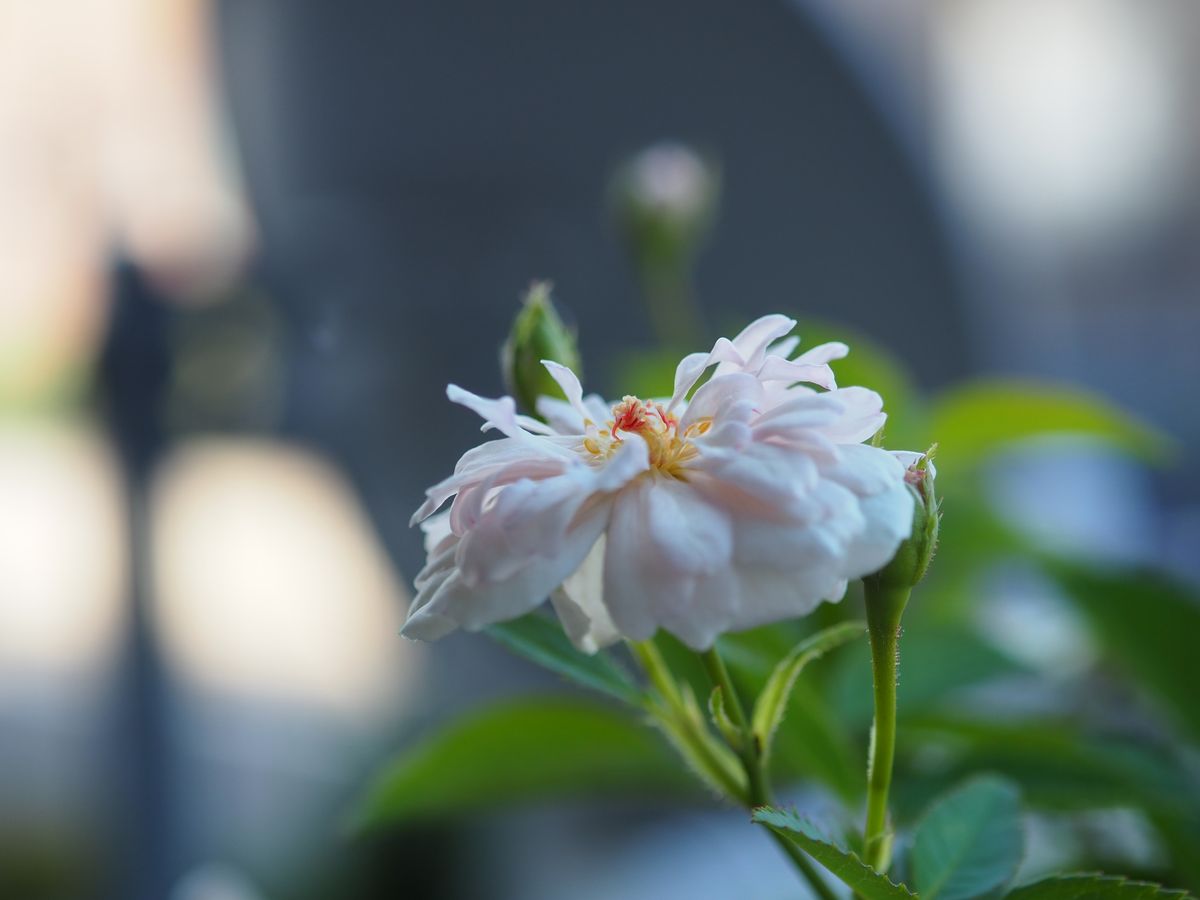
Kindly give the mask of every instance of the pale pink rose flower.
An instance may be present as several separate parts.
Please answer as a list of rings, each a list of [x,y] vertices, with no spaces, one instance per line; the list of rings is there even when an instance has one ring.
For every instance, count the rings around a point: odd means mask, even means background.
[[[733,340],[721,338],[710,352],[687,355],[677,368],[673,397],[659,401],[627,397],[612,406],[594,395],[585,397],[573,372],[553,362],[545,363],[568,399],[541,398],[538,408],[546,423],[517,414],[512,398],[484,399],[452,385],[447,397],[472,409],[504,437],[475,447],[461,458],[453,476],[434,486],[413,519],[424,523],[429,561],[419,575],[404,635],[434,640],[457,628],[475,630],[528,613],[550,597],[568,636],[587,653],[622,639],[643,640],[664,628],[695,649],[706,649],[720,634],[805,615],[824,600],[839,601],[850,579],[873,573],[889,561],[912,530],[913,499],[904,482],[905,464],[894,453],[865,444],[885,422],[880,395],[863,387],[838,387],[828,363],[847,354],[846,345],[828,342],[789,360],[798,340],[786,337],[795,320],[773,314],[754,322]],[[449,511],[433,515],[452,496]],[[694,388],[710,367],[711,379]]]

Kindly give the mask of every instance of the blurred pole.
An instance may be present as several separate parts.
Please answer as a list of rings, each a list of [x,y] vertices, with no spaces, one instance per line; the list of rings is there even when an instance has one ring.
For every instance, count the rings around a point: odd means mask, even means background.
[[[161,407],[169,369],[167,334],[168,307],[157,298],[136,269],[125,264],[115,273],[115,305],[111,331],[101,369],[109,419],[129,494],[130,611],[117,722],[117,786],[125,830],[118,894],[121,900],[164,900],[168,895],[178,861],[178,825],[171,780],[167,679],[152,633],[149,608],[146,503],[146,486],[164,440]]]

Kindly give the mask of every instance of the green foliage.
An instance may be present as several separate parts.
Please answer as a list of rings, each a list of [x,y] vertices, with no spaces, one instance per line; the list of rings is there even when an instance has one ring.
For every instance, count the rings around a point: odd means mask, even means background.
[[[783,719],[795,682],[801,671],[807,664],[839,646],[866,633],[866,624],[861,621],[850,621],[833,626],[803,640],[776,665],[756,700],[751,718],[752,730],[764,758],[769,758],[773,738]]]
[[[865,776],[853,740],[829,702],[828,693],[819,677],[823,662],[809,668],[805,678],[795,682],[788,696],[785,715],[776,732],[770,766],[772,775],[783,783],[801,778],[814,779],[827,786],[848,802],[857,802],[865,788]],[[736,682],[747,696],[758,696],[776,666],[802,637],[804,626],[789,622],[725,636],[719,643],[720,650]],[[841,614],[840,607],[828,607],[825,611]]]
[[[847,803],[856,803],[864,795],[866,783],[865,770],[861,757],[861,747],[838,718],[821,687],[813,684],[807,678],[798,680],[791,693],[786,714],[775,735],[770,768],[772,775],[782,783],[803,779],[811,779],[830,788]]]
[[[652,712],[651,720],[673,746],[690,771],[717,797],[729,796],[740,802],[745,801],[747,786],[745,774],[733,752],[708,731],[690,688],[684,688],[682,707],[674,709],[666,708]]]
[[[1025,668],[993,647],[967,626],[951,623],[943,624],[921,618],[921,609],[910,609],[907,614],[913,621],[906,624],[900,650],[900,682],[898,690],[898,712],[903,717],[936,708],[961,689],[1003,677],[1026,672]],[[855,651],[839,659],[833,693],[838,707],[851,723],[862,726],[869,723],[871,715],[871,674],[867,653]],[[915,602],[922,603],[923,597],[918,594]]]
[[[513,652],[584,687],[601,692],[630,704],[641,706],[644,700],[644,693],[624,669],[605,653],[590,655],[581,652],[573,646],[558,623],[539,613],[532,613],[520,618],[491,626],[487,630],[488,635]]]
[[[661,630],[650,640],[660,654],[667,667],[682,686],[689,688],[694,696],[701,697],[707,696],[711,688],[711,683],[704,666],[697,654],[672,635]]]
[[[359,828],[398,824],[420,818],[443,817],[563,794],[599,794],[615,790],[680,792],[691,788],[691,783],[662,743],[637,720],[610,708],[569,700],[545,698],[524,700],[486,708],[461,718],[429,736],[387,764],[361,802],[354,821]]]
[[[1056,720],[994,721],[943,715],[909,718],[900,731],[902,753],[935,752],[942,761],[941,777],[962,777],[973,770],[997,771],[1019,784],[1028,802],[1040,808],[1063,811],[1133,805],[1156,815],[1186,816],[1197,807],[1198,785],[1173,756],[1142,741],[1134,742],[1118,735],[1085,731],[1079,724]],[[917,792],[923,779],[913,771],[902,779],[910,792]]]
[[[932,408],[929,432],[939,444],[938,469],[947,472],[977,464],[995,452],[1017,441],[1048,435],[1069,434],[1102,441],[1147,461],[1161,462],[1169,451],[1169,442],[1161,433],[1097,396],[1079,389],[998,379],[972,382],[950,390],[939,397]]]
[[[1043,560],[1044,568],[1070,595],[1098,633],[1108,653],[1166,706],[1176,723],[1200,739],[1200,706],[1195,695],[1200,682],[1200,656],[1195,649],[1200,636],[1200,593],[1179,581],[1145,570],[1107,570],[1095,564],[1086,565],[1059,560]]]
[[[763,806],[753,812],[753,821],[765,825],[794,843],[866,900],[892,900],[917,896],[902,885],[898,885],[868,866],[853,852],[842,848],[830,840],[810,822],[794,813]]]
[[[629,394],[645,398],[668,398],[673,394],[675,370],[681,355],[675,350],[644,350],[623,353],[616,358],[611,373],[606,373],[606,385],[610,388],[607,395],[616,398]]]
[[[1053,877],[1019,888],[1007,895],[1010,900],[1155,900],[1159,898],[1187,898],[1186,892],[1165,889],[1156,884],[1127,880],[1123,878],[1092,874],[1078,874]]]
[[[972,779],[935,802],[919,823],[913,840],[910,863],[918,893],[925,900],[968,900],[986,895],[1006,884],[1015,874],[1024,852],[1018,789],[1010,783],[995,776],[982,776]]]

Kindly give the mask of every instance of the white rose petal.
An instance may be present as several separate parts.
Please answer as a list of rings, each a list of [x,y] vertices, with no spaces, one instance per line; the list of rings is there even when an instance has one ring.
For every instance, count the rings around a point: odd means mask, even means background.
[[[519,416],[510,397],[490,400],[451,385],[448,398],[471,408],[504,437],[476,447],[461,458],[453,476],[433,487],[413,520],[424,522],[428,563],[416,579],[417,592],[403,633],[431,640],[458,628],[474,630],[524,614],[550,598],[569,638],[588,653],[622,639],[643,640],[664,628],[695,649],[706,649],[722,633],[807,614],[821,602],[840,600],[848,580],[872,573],[888,562],[911,531],[914,501],[903,480],[908,455],[865,445],[886,420],[879,394],[861,387],[838,387],[828,363],[847,354],[846,345],[828,342],[789,360],[798,342],[787,336],[796,323],[785,316],[765,316],[738,334],[680,362],[672,399],[663,402],[627,397],[613,406],[587,395],[569,368],[545,363],[568,399],[542,398],[537,407],[547,423]],[[699,390],[694,387],[709,368],[713,375]],[[449,513],[432,514],[453,497]]]

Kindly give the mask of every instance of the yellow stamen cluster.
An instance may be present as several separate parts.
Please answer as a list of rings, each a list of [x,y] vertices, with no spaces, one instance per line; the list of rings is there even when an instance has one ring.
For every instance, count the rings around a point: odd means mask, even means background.
[[[602,430],[589,422],[588,433],[583,442],[584,448],[597,459],[604,459],[613,454],[622,442],[620,435],[624,433],[636,433],[647,443],[652,468],[677,478],[683,478],[683,466],[698,454],[690,439],[707,431],[711,425],[711,419],[691,424],[681,435],[678,430],[678,420],[662,405],[654,401],[644,401],[632,396],[625,396],[620,403],[613,406],[611,418]]]

